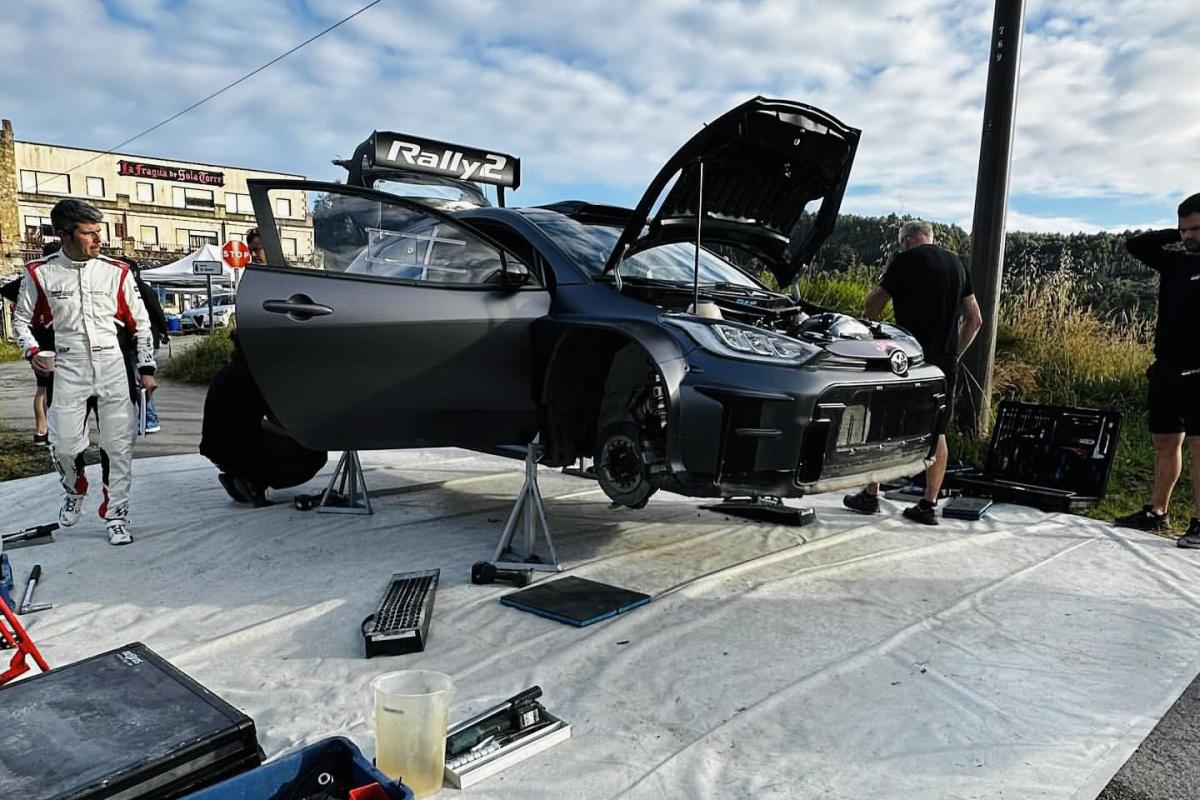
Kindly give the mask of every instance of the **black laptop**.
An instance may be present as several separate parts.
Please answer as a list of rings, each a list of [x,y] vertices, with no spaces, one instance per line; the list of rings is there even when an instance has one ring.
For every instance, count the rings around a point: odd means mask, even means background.
[[[1077,511],[1093,507],[1103,499],[1118,444],[1121,414],[1114,411],[1002,401],[992,431],[987,459],[983,470],[964,474],[947,474],[947,483],[967,495],[1027,505],[1049,511]]]

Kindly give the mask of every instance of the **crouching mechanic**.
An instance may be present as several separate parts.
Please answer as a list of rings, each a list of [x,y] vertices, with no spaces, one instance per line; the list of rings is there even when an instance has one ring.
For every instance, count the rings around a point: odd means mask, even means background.
[[[118,336],[119,326],[135,335],[140,386],[149,393],[156,388],[150,321],[127,264],[100,256],[102,213],[82,200],[63,199],[51,210],[51,223],[62,241],[61,251],[27,265],[14,315],[14,327],[20,346],[38,374],[54,373],[54,397],[48,412],[49,446],[65,492],[58,520],[64,528],[76,524],[82,511],[88,486],[81,457],[89,442],[87,422],[89,398],[95,398],[101,450],[108,467],[99,514],[105,520],[110,545],[125,545],[133,540],[128,518],[135,416],[126,367]],[[55,334],[54,353],[41,353],[30,329],[35,324],[51,326]]]

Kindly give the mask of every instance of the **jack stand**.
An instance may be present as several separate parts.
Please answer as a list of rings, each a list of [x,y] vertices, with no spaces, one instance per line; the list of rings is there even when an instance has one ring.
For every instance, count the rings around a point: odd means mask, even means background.
[[[525,459],[525,480],[518,498],[508,518],[492,561],[496,567],[507,569],[529,569],[553,572],[561,571],[545,515],[543,499],[540,492],[538,481],[537,463],[543,452],[542,446],[535,441],[528,446]],[[544,563],[534,551],[538,531],[542,534],[548,547],[550,560]],[[524,553],[513,550],[513,539],[519,527],[524,528]]]
[[[0,599],[0,649],[15,649],[7,670],[0,672],[0,686],[32,669],[26,662],[26,657],[30,656],[42,672],[49,672],[50,668],[7,603]]]
[[[718,504],[701,506],[702,509],[737,517],[783,525],[799,527],[816,522],[815,510],[811,508],[798,508],[785,505],[780,497],[768,497],[752,496],[744,499],[727,498]]]
[[[374,514],[357,450],[348,450],[343,453],[335,471],[316,508],[317,513]]]
[[[597,480],[597,478],[591,458],[581,456],[577,459],[576,463],[562,468],[563,474],[586,479]]]

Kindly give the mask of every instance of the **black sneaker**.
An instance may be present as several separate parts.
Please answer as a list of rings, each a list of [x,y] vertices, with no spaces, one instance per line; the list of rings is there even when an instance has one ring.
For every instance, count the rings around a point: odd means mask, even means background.
[[[902,512],[904,517],[924,525],[939,525],[937,517],[935,505],[928,505],[922,501],[917,504],[907,508]]]
[[[1114,524],[1124,527],[1153,532],[1161,532],[1169,529],[1169,523],[1167,514],[1157,514],[1150,505],[1145,505],[1141,510],[1114,519]]]
[[[41,447],[48,447],[48,433],[40,433],[42,434],[35,433],[33,436],[33,445]]]
[[[868,493],[865,488],[857,493],[844,496],[843,501],[844,505],[848,508],[859,513],[868,514],[878,514],[880,509],[878,495]]]
[[[250,501],[240,490],[229,476],[221,472],[218,476],[218,480],[229,496],[236,502],[242,503]]]
[[[1194,549],[1200,549],[1200,518],[1192,517],[1188,529],[1177,541],[1177,546],[1181,548]]]

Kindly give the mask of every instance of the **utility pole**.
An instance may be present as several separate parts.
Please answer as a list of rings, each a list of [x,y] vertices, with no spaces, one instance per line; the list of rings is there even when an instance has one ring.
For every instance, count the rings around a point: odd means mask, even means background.
[[[959,395],[957,414],[961,429],[980,435],[989,422],[999,301],[1002,282],[1006,226],[1006,211],[1024,15],[1025,0],[996,0],[990,53],[972,231],[971,279],[983,318],[983,325],[975,342],[962,360],[969,377],[967,391]]]

